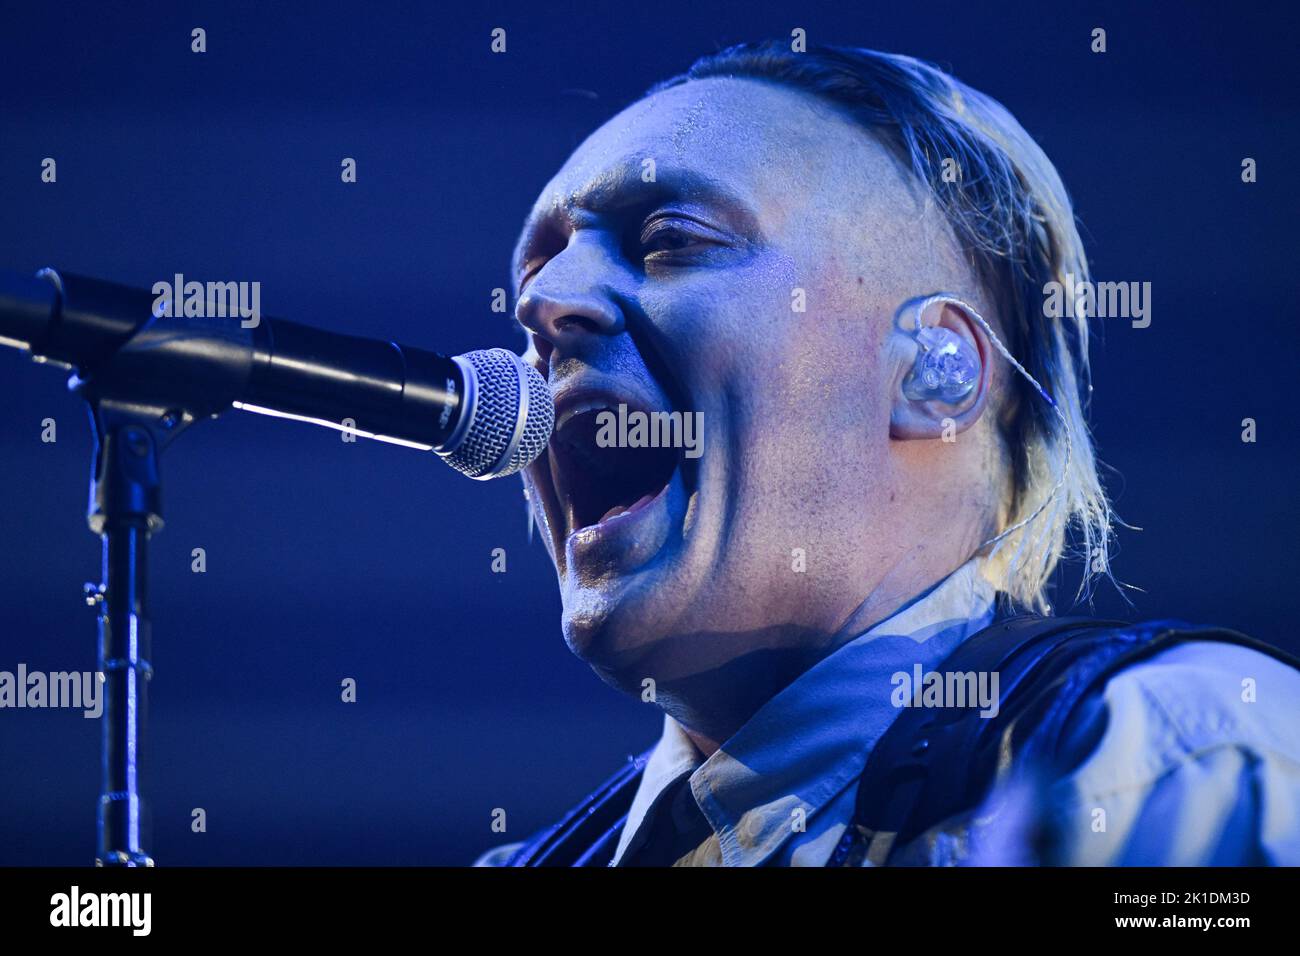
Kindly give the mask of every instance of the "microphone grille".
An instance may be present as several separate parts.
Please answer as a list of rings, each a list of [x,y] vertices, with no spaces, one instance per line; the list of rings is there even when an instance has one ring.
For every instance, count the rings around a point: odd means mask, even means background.
[[[554,404],[549,388],[541,375],[518,356],[504,348],[469,352],[460,357],[461,368],[471,372],[465,391],[472,417],[461,442],[453,449],[439,452],[452,467],[472,478],[487,479],[513,474],[531,463],[546,448],[554,424]]]

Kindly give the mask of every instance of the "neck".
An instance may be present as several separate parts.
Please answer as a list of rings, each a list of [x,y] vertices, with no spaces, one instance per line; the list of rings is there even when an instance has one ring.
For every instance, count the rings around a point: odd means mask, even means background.
[[[795,629],[788,626],[745,635],[739,646],[747,648],[725,660],[709,664],[707,668],[674,680],[659,682],[656,703],[682,727],[705,756],[709,756],[740,729],[759,709],[823,657],[827,634],[802,631],[797,635],[789,633]],[[696,646],[706,646],[711,636],[694,634],[688,640]],[[780,632],[785,632],[785,643],[779,643]]]
[[[832,632],[786,626],[747,635],[740,644],[745,650],[702,671],[659,686],[658,703],[680,726],[707,759],[754,716],[760,708],[814,665],[896,612],[953,571],[937,572],[920,567],[914,560],[905,560],[892,567]],[[709,636],[696,634],[681,639],[695,647],[709,647]]]
[[[714,754],[721,746],[721,742],[717,741],[687,727],[683,726],[683,730],[687,736],[706,759]]]

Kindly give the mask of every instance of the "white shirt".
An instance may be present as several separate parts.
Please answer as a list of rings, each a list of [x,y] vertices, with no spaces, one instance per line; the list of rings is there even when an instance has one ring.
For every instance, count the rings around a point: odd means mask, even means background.
[[[1174,647],[1127,669],[1109,680],[1098,704],[1071,730],[1099,736],[1095,747],[1070,776],[1020,798],[1056,830],[1067,863],[1078,865],[1228,865],[1236,863],[1300,864],[1300,672],[1254,650],[1221,643],[1195,642]],[[897,716],[894,674],[936,670],[958,644],[991,623],[995,593],[973,560],[907,606],[817,663],[759,709],[717,752],[705,759],[671,716],[647,763],[611,865],[620,865],[666,807],[662,797],[683,777],[712,834],[674,864],[695,866],[824,865],[853,816],[858,778],[874,745]],[[930,852],[933,864],[1024,862],[1015,792],[995,791],[973,849],[962,838],[937,840]],[[480,866],[503,862],[512,846],[482,856]]]

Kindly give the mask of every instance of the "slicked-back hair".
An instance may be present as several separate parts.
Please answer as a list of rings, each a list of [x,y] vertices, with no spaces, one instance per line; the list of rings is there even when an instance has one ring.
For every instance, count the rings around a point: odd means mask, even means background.
[[[819,98],[877,135],[918,178],[945,216],[997,310],[992,320],[1008,348],[1056,401],[1065,423],[1020,374],[1009,377],[1011,392],[1003,398],[999,429],[1010,469],[1009,498],[996,504],[998,532],[1032,515],[1051,494],[1066,460],[1067,429],[1072,452],[1061,490],[1034,520],[991,547],[987,567],[1003,591],[1021,606],[1047,609],[1047,580],[1071,544],[1085,563],[1081,595],[1097,574],[1108,574],[1112,516],[1100,479],[1086,417],[1089,380],[1087,316],[1083,314],[1049,318],[1043,306],[1047,283],[1082,283],[1089,279],[1087,260],[1068,195],[1055,168],[1040,147],[1002,105],[932,65],[910,57],[857,48],[823,46],[794,53],[786,40],[733,46],[697,60],[686,73],[657,84],[647,95],[701,78],[733,77],[769,81]],[[944,177],[945,159],[958,175]]]

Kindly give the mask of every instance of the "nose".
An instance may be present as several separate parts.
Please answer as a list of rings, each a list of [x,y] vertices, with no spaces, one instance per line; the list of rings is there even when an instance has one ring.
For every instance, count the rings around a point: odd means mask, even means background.
[[[562,355],[578,352],[596,336],[618,335],[624,328],[624,317],[610,286],[604,277],[610,267],[597,247],[574,239],[565,250],[546,263],[532,280],[516,305],[516,320],[531,332],[533,344],[542,365],[547,365],[556,350]]]

